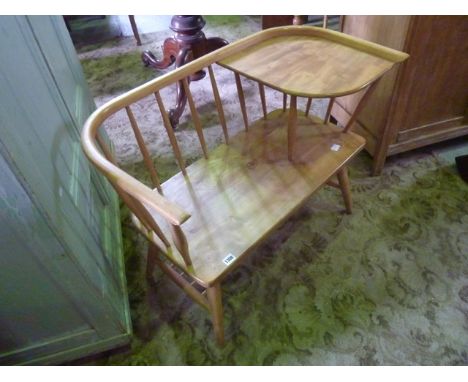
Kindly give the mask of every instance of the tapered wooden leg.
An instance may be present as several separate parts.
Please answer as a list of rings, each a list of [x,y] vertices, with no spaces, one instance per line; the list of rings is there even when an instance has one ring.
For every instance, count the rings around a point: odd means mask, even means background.
[[[153,277],[153,273],[155,266],[156,262],[156,258],[158,249],[157,248],[153,243],[149,242],[148,245],[147,257],[146,268],[146,278],[150,281]]]
[[[305,113],[306,118],[309,114],[312,103],[312,99],[313,98],[309,97],[307,103]]]
[[[241,81],[239,73],[235,73],[235,80],[238,93],[239,101],[243,118],[245,129],[245,131],[248,131],[249,124],[247,115],[246,108],[245,98],[243,90]]]
[[[347,213],[350,214],[352,213],[352,201],[350,185],[348,175],[348,171],[346,167],[342,167],[337,173],[337,175],[340,187],[344,201]]]
[[[259,86],[259,90],[261,101],[264,118],[266,121],[267,117],[267,113],[266,100],[265,96],[264,85],[260,83],[257,85]]]
[[[290,96],[290,105],[288,121],[288,160],[293,162],[295,144],[297,132],[297,96]]]
[[[207,288],[207,296],[212,316],[213,325],[214,331],[218,345],[223,347],[224,343],[224,333],[223,318],[222,295],[221,287],[220,282],[212,286]]]

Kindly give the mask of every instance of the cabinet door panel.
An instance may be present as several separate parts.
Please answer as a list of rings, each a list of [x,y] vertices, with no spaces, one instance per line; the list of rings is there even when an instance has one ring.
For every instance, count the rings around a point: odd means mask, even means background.
[[[68,357],[85,355],[94,349],[104,349],[111,343],[119,343],[131,333],[121,242],[118,199],[106,180],[91,168],[80,147],[79,135],[82,125],[94,107],[82,70],[61,17],[38,16],[0,17],[0,154],[30,202],[29,213],[9,215],[8,221],[17,220],[23,222],[12,232],[10,227],[5,227],[1,237],[9,238],[8,247],[0,246],[0,250],[20,253],[16,260],[0,255],[6,262],[1,269],[10,275],[22,268],[30,269],[31,277],[26,281],[19,277],[15,288],[15,277],[4,277],[0,282],[9,284],[8,290],[0,288],[0,298],[10,310],[8,316],[1,316],[5,327],[11,326],[7,333],[9,347],[0,349],[0,362],[23,362],[26,354],[32,359],[64,359]],[[8,324],[17,313],[29,311],[38,316],[36,321],[22,322],[23,338],[13,322]],[[55,310],[63,313],[66,324],[60,325],[50,313]],[[38,306],[48,293],[55,306]],[[36,284],[40,285],[33,300],[26,296],[26,291],[34,288]],[[43,237],[35,234],[41,230],[49,233]],[[28,332],[34,332],[38,335],[26,336]],[[2,293],[9,293],[3,300]]]

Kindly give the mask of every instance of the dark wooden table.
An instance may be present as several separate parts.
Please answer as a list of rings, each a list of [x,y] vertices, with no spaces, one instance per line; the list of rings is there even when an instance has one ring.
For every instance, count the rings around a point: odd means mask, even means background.
[[[227,40],[217,37],[206,38],[202,30],[205,25],[205,21],[202,16],[195,16],[173,16],[169,28],[175,32],[174,36],[165,40],[162,47],[163,51],[163,56],[161,60],[157,60],[153,53],[147,50],[142,53],[142,60],[146,66],[150,66],[156,69],[164,69],[175,63],[175,69],[195,59],[213,51],[228,44]],[[169,110],[169,117],[173,128],[177,127],[181,115],[185,107],[187,100],[184,88],[182,82],[177,83],[177,98],[175,107]],[[202,70],[190,76],[190,81],[196,81],[205,77],[206,72]]]

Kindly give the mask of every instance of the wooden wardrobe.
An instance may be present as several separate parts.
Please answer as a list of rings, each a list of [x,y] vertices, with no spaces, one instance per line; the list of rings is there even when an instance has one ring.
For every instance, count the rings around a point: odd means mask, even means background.
[[[437,142],[468,134],[468,16],[343,16],[342,32],[410,53],[410,58],[403,64],[394,69],[381,80],[364,110],[360,113],[354,130],[367,139],[366,149],[373,157],[373,175],[380,173],[388,156]],[[355,107],[360,96],[359,94],[336,99],[332,113],[339,123],[345,125]]]

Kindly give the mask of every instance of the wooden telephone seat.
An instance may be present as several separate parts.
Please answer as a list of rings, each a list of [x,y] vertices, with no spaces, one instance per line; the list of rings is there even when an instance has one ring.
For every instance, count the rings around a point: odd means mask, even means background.
[[[259,32],[195,60],[180,68],[128,92],[103,105],[90,116],[82,130],[82,144],[87,157],[105,175],[134,214],[133,221],[149,241],[147,276],[152,276],[153,265],[157,264],[192,298],[211,312],[217,341],[222,346],[224,339],[221,282],[244,258],[276,228],[307,201],[316,190],[327,184],[341,189],[347,212],[351,213],[352,203],[346,165],[364,146],[366,140],[350,131],[356,116],[380,77],[395,64],[408,58],[407,54],[323,28],[293,26],[275,28]],[[145,97],[153,97],[161,113],[168,136],[181,171],[161,184],[130,106]],[[111,150],[97,130],[108,117],[125,108],[155,188],[149,188],[120,169]],[[191,165],[186,167],[159,90],[180,81],[185,89],[193,120],[204,156]],[[188,76],[204,68],[208,70],[225,142],[208,153],[196,105],[188,85]],[[234,73],[245,130],[230,137],[212,65],[216,63]],[[343,129],[329,123],[330,113],[334,98],[361,91],[365,93],[348,123]],[[258,82],[263,118],[250,123],[246,110],[241,75]],[[283,109],[267,112],[264,85],[284,93]],[[324,120],[309,114],[312,98],[331,98]],[[297,111],[297,97],[308,97],[306,112]]]

